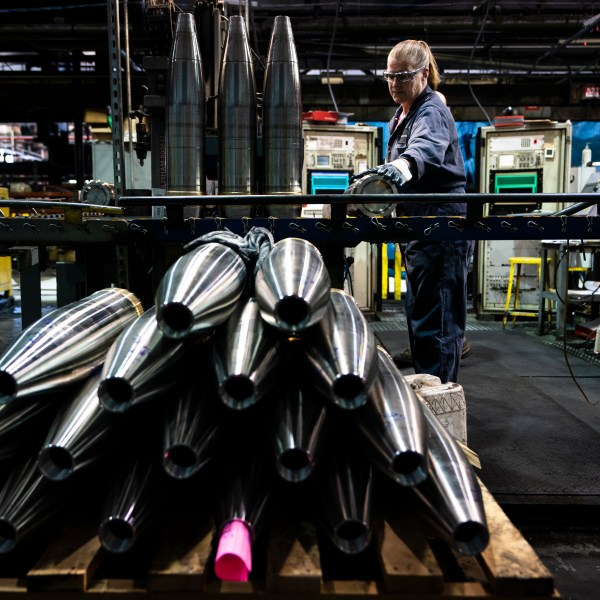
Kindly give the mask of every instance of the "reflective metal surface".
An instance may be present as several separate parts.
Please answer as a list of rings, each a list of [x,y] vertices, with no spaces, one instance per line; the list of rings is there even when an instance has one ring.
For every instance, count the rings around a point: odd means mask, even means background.
[[[344,192],[346,194],[399,194],[399,188],[387,178],[376,173],[370,173],[353,182]],[[354,208],[359,210],[368,217],[385,217],[391,215],[394,211],[396,206],[396,202],[389,202],[380,204],[356,204],[348,205],[348,210]]]
[[[113,412],[123,412],[135,404],[158,398],[175,385],[182,365],[182,355],[185,347],[185,340],[175,340],[166,336],[158,327],[155,308],[153,307],[132,322],[117,338],[108,350],[102,369],[99,385],[98,398],[104,408]]]
[[[162,464],[164,471],[170,476],[176,479],[187,479],[199,472],[213,457],[218,436],[219,424],[213,402],[213,389],[203,381],[192,384],[178,394],[177,399],[173,398],[169,404],[163,430],[163,441]]]
[[[231,15],[229,19],[227,40],[222,61],[219,84],[218,112],[219,134],[219,194],[251,194],[256,191],[255,184],[256,179],[255,168],[257,120],[256,92],[252,60],[243,16]],[[220,206],[222,217],[237,218],[252,216],[250,204],[241,206]]]
[[[6,554],[13,550],[25,540],[38,531],[62,510],[69,488],[48,480],[39,472],[35,457],[30,457],[25,462],[21,461],[15,467],[6,480],[0,491],[0,554]]]
[[[131,549],[139,538],[152,522],[158,511],[162,498],[162,488],[153,463],[145,459],[137,458],[124,468],[114,480],[107,499],[98,531],[98,536],[103,548],[110,552],[117,553],[124,553]]]
[[[272,441],[276,469],[280,477],[289,482],[302,482],[311,476],[322,452],[327,430],[327,410],[323,398],[311,389],[303,389],[298,385],[288,385],[286,393],[276,399],[275,406],[272,417],[273,436]]]
[[[118,288],[108,288],[96,292],[81,300],[52,311],[25,329],[21,335],[4,352],[0,358],[0,403],[6,402],[50,391],[84,379],[93,369],[101,364],[108,348],[124,328],[143,311],[139,300],[129,291]]]
[[[371,501],[373,482],[371,466],[359,456],[353,453],[337,452],[324,464],[325,468],[319,477],[320,517],[327,533],[337,548],[346,554],[356,554],[365,550],[370,543],[372,531],[371,512]]]
[[[230,453],[228,459],[222,462],[222,478],[219,484],[216,515],[217,531],[221,531],[225,524],[233,520],[240,520],[244,522],[252,533],[253,541],[257,537],[265,522],[271,493],[271,486],[262,457],[249,453],[237,455]]]
[[[224,404],[233,409],[244,409],[254,404],[273,388],[277,380],[276,372],[280,364],[281,348],[279,333],[265,323],[261,317],[256,299],[251,297],[245,303],[241,302],[238,308],[216,332],[214,338],[214,365],[218,387],[218,394]]]
[[[428,510],[425,514],[454,548],[466,555],[480,554],[488,545],[489,536],[480,487],[472,467],[461,448],[441,424],[433,412],[427,405],[423,403],[423,409],[429,428],[429,436],[428,440],[430,459],[430,469],[429,478],[424,483],[412,488]]]
[[[80,471],[99,461],[110,451],[114,433],[122,423],[122,419],[117,418],[101,406],[98,399],[98,386],[100,377],[98,372],[89,379],[71,401],[63,407],[55,417],[38,456],[38,465],[41,472],[46,478],[57,481],[71,477],[76,471]]]
[[[335,404],[344,409],[356,409],[365,404],[378,372],[378,365],[376,340],[354,298],[342,290],[332,289],[330,294],[329,309],[319,325],[305,335],[306,355],[316,387]]]
[[[324,316],[327,310],[330,295],[331,281],[321,255],[315,246],[306,240],[289,237],[281,240],[274,245],[256,276],[255,283],[255,293],[262,317],[268,324],[288,333],[299,333],[319,322]]]
[[[382,346],[378,346],[379,376],[372,387],[367,404],[355,414],[355,422],[360,432],[368,455],[373,465],[390,477],[402,485],[414,485],[425,480],[428,472],[427,457],[427,444],[428,428],[419,399],[410,385],[398,370],[391,357]]]
[[[166,107],[166,188],[167,194],[186,194],[199,195],[205,193],[204,154],[205,105],[205,91],[202,64],[193,12],[179,12],[177,16],[175,35],[169,61]]]
[[[299,67],[290,19],[286,16],[275,16],[265,70],[263,93],[263,130],[265,165],[265,194],[300,194],[303,153],[302,140],[302,106]],[[290,198],[290,205],[268,205],[268,211],[271,216],[283,218],[300,217],[301,205]]]
[[[156,293],[156,306],[158,327],[168,338],[181,339],[191,335],[210,332],[224,321],[232,314],[246,284],[246,268],[244,262],[233,250],[222,244],[216,243],[207,243],[181,256],[168,270],[162,279]]]

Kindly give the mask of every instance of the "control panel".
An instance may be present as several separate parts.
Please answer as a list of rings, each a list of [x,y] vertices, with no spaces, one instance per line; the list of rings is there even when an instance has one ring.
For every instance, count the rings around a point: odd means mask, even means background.
[[[373,165],[378,164],[376,154],[377,127],[350,125],[318,126],[304,125],[304,165],[305,173],[312,171],[345,171],[351,173],[356,173],[364,170]]]

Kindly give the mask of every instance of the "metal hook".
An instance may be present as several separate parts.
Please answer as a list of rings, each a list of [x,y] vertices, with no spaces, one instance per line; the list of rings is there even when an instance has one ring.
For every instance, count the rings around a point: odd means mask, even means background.
[[[306,229],[305,229],[294,222],[290,222],[292,223],[289,223],[289,228],[292,229],[305,233],[306,231]]]
[[[404,223],[401,221],[396,221],[395,226],[397,228],[403,229],[408,232],[412,232],[412,228],[408,225]]]
[[[463,232],[464,230],[459,224],[454,222],[455,221],[451,221],[448,223],[448,227],[457,229],[459,232]]]
[[[588,224],[587,232],[592,232],[593,228],[593,219],[591,215],[589,215],[586,217]]]
[[[110,225],[106,225],[106,224],[102,226],[102,230],[114,233],[118,233],[118,229],[115,227]]]
[[[249,229],[249,225],[250,217],[246,216],[244,216],[242,217],[243,227],[243,233],[246,234],[248,233]]]
[[[567,217],[566,215],[562,215],[560,216],[561,224],[561,232],[566,232],[567,224]]]
[[[480,228],[488,232],[491,231],[491,227],[480,221],[475,222],[475,226],[476,228]]]
[[[220,216],[215,216],[214,219],[216,223],[217,228],[217,232],[218,231],[222,230],[223,226],[222,225],[223,218],[219,217]],[[194,229],[194,234],[195,232],[195,225],[196,219],[192,218],[193,225]]]
[[[54,229],[63,230],[64,228],[65,227],[61,224],[55,223],[50,223],[49,226],[50,229]]]
[[[384,230],[386,229],[386,226],[381,223],[376,217],[371,217],[370,221],[377,227]]]
[[[36,225],[28,222],[23,223],[23,227],[26,227],[34,229],[35,231],[39,233],[40,230],[39,229]]]
[[[359,229],[353,226],[353,225],[348,222],[344,222],[342,225],[342,228],[347,229],[353,230],[355,232],[359,232]]]
[[[3,222],[0,222],[0,225],[6,229],[6,230],[11,231],[12,231],[12,227],[8,224]]]
[[[269,226],[270,231],[274,236],[275,232],[275,223],[276,217],[270,216],[269,215],[268,220],[270,225]]]
[[[315,223],[315,227],[316,229],[320,229],[329,232],[327,233],[331,233],[332,232],[332,228],[318,221],[318,222]]]
[[[531,220],[527,222],[527,226],[529,227],[539,229],[537,230],[543,231],[544,229],[544,227],[535,222]]]
[[[144,235],[148,233],[146,229],[135,223],[131,223],[130,222],[129,227],[132,231],[135,231],[144,234]]]
[[[510,229],[513,231],[517,231],[518,228],[506,221],[502,221],[501,223],[501,227]]]
[[[430,235],[434,229],[438,228],[441,225],[439,224],[441,223],[437,222],[432,225],[424,230],[424,235]]]

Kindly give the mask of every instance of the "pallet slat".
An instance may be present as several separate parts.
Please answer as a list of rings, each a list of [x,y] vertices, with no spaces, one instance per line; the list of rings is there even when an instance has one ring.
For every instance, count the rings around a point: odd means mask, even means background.
[[[71,526],[52,544],[48,548],[40,558],[36,565],[26,575],[26,585],[28,590],[53,590],[60,591],[87,590],[90,582],[101,561],[103,551],[97,536],[97,528],[88,526]]]
[[[337,600],[360,600],[371,597],[387,600],[490,600],[502,598],[516,600],[559,598],[551,575],[526,540],[510,521],[484,485],[480,483],[490,532],[490,544],[478,557],[466,557],[450,548],[409,514],[388,515],[376,525],[371,549],[374,568],[354,572],[352,566],[365,563],[341,562],[341,569],[333,565],[329,547],[321,544],[316,525],[308,521],[291,521],[282,516],[276,516],[267,535],[257,549],[257,569],[250,582],[221,582],[212,574],[214,524],[206,518],[176,516],[164,529],[162,538],[135,562],[122,562],[118,556],[110,555],[102,549],[94,528],[73,525],[49,546],[23,579],[11,577],[12,573],[1,573],[0,599],[31,597],[35,600],[50,600],[61,598],[67,590],[72,599],[84,599],[99,593],[109,593],[115,599],[150,597],[154,599],[183,600],[198,598],[205,600],[235,600],[259,596],[295,600],[313,600],[333,596]]]
[[[485,486],[480,481],[491,540],[490,544],[480,556],[480,563],[489,578],[493,593],[498,595],[527,596],[552,595],[554,588],[553,576],[543,564],[530,545],[511,522]]]

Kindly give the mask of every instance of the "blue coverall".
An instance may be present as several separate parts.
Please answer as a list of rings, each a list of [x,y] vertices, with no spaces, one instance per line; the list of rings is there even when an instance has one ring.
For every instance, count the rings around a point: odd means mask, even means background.
[[[427,373],[438,376],[443,383],[457,381],[466,322],[467,306],[467,283],[468,265],[474,242],[469,240],[445,241],[414,240],[401,245],[407,278],[405,305],[415,373]],[[442,100],[428,85],[413,103],[406,118],[399,123],[400,107],[389,124],[390,134],[387,150],[386,163],[401,157],[411,160],[413,178],[402,187],[402,193],[465,193],[466,177],[455,121]],[[466,215],[466,203],[440,203],[406,202],[397,205],[397,216],[423,216]]]

